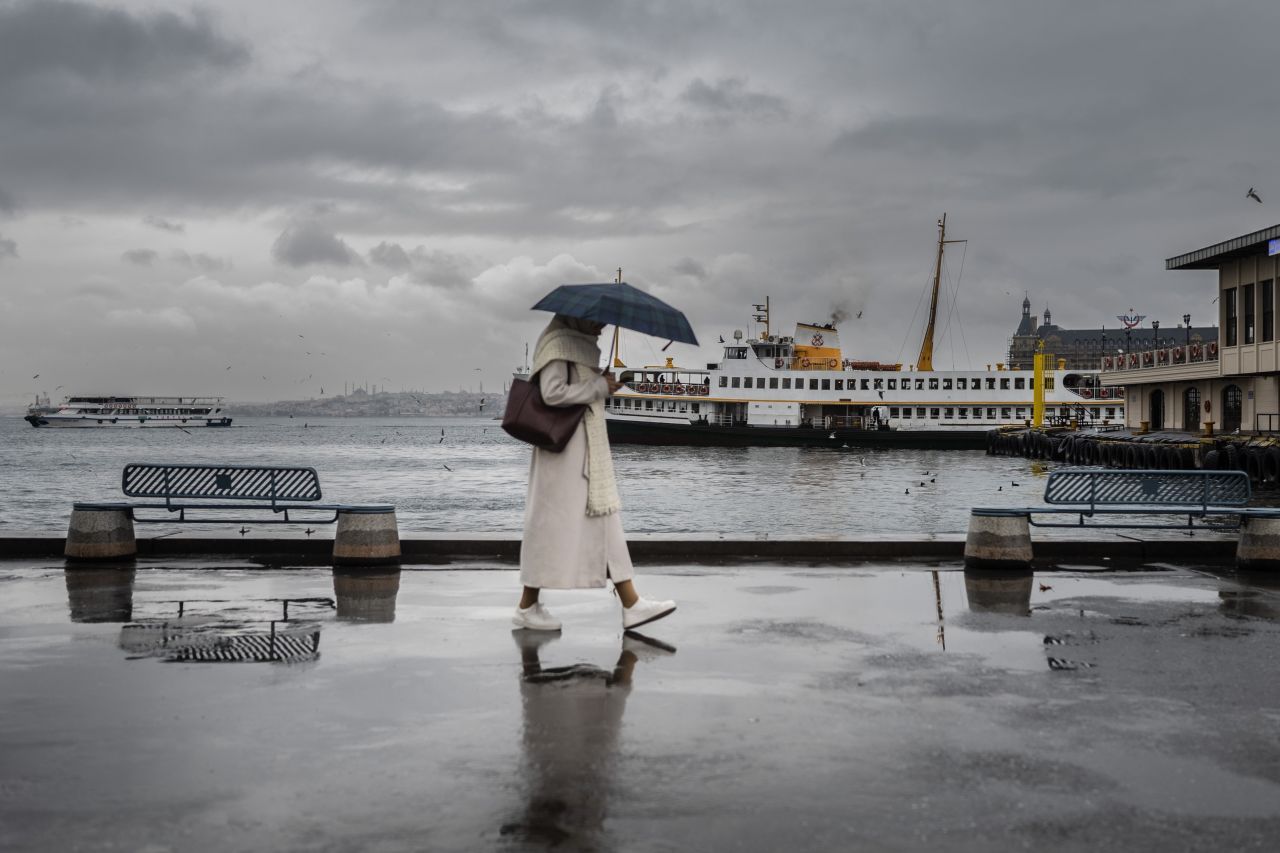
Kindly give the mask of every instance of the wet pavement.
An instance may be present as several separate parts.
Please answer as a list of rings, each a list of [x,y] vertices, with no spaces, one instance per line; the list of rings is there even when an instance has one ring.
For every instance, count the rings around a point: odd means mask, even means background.
[[[1275,849],[1280,842],[1280,577],[1269,581],[1157,564],[1118,573],[1081,565],[1029,577],[969,576],[949,565],[649,567],[637,581],[645,595],[676,598],[680,610],[634,637],[622,635],[616,600],[604,591],[547,592],[545,602],[566,624],[561,636],[520,636],[507,624],[518,582],[514,572],[481,566],[353,575],[318,569],[267,570],[229,563],[81,569],[12,561],[0,565],[0,850],[100,850],[712,850]]]

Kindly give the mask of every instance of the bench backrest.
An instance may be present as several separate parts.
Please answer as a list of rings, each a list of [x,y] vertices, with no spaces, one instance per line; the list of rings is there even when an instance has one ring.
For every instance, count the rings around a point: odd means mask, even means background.
[[[122,489],[125,495],[131,497],[177,499],[223,499],[289,501],[317,501],[322,496],[317,473],[312,467],[131,463],[125,466],[122,477]]]
[[[1184,471],[1107,470],[1061,470],[1050,473],[1044,496],[1046,503],[1057,504],[1183,506],[1247,506],[1251,496],[1248,474],[1241,471],[1194,470]]]

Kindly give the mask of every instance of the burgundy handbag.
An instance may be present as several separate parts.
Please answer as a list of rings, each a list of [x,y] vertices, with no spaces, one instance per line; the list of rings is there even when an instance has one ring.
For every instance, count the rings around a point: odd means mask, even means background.
[[[554,406],[545,404],[534,376],[530,381],[515,378],[510,388],[501,427],[514,438],[552,452],[561,452],[567,446],[586,410],[586,405]]]

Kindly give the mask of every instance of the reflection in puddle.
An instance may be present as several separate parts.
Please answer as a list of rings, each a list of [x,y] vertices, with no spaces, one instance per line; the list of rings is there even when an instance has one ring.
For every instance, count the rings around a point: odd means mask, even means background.
[[[69,568],[64,571],[71,620],[78,623],[127,622],[132,618],[133,592],[135,577],[135,568],[131,567],[81,567]]]
[[[341,620],[355,622],[390,623],[395,621],[396,600],[400,586],[400,571],[375,573],[335,569],[333,576],[334,591],[337,601],[337,617]]]
[[[170,614],[135,621],[121,627],[119,645],[131,658],[156,657],[168,662],[239,663],[297,663],[315,660],[319,657],[320,625],[314,617],[333,611],[335,602],[329,598],[233,600],[187,600],[151,603],[157,608]],[[280,618],[263,618],[262,609],[279,609]]]
[[[1017,616],[1030,616],[1030,602],[1034,579],[1030,572],[1011,572],[1007,573],[987,572],[965,572],[964,577],[966,594],[970,611],[978,613],[999,613]]]
[[[618,658],[611,671],[583,663],[544,669],[539,658],[542,647],[558,638],[558,634],[517,629],[511,633],[521,654],[522,670],[520,687],[523,722],[525,801],[520,818],[502,825],[499,834],[521,842],[551,847],[567,844],[573,849],[608,849],[611,845],[602,843],[622,718],[632,686],[637,662],[675,654],[675,648],[632,631],[624,634]]]

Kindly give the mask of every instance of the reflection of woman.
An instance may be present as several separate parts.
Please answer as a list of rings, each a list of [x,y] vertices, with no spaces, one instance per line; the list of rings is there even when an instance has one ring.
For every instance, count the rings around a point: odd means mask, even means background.
[[[623,606],[623,628],[633,628],[674,612],[675,602],[640,598],[633,584],[633,569],[619,514],[620,506],[605,424],[603,400],[621,385],[611,373],[600,374],[597,369],[601,356],[596,340],[603,327],[599,323],[556,315],[541,335],[536,346],[531,370],[545,403],[552,406],[587,405],[585,414],[568,445],[559,453],[533,448],[520,561],[523,593],[512,622],[519,628],[556,631],[562,626],[539,601],[539,590],[602,587],[611,578]]]
[[[674,653],[674,649],[638,635],[625,634],[621,652],[612,672],[587,664],[543,669],[539,657],[539,646],[555,639],[554,635],[517,630],[512,632],[522,656],[521,698],[524,723],[523,743],[527,792],[522,819],[502,826],[501,834],[554,847],[569,842],[567,849],[607,849],[610,845],[601,843],[621,723],[637,660]]]

